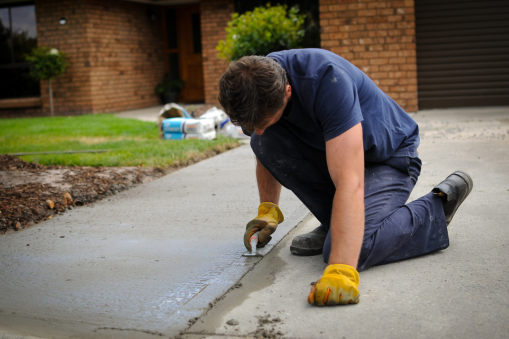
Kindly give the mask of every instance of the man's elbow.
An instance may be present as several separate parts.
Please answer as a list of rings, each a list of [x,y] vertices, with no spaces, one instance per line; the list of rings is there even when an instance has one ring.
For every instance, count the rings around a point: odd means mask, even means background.
[[[356,198],[364,200],[364,180],[360,180],[356,186],[355,194]]]
[[[364,180],[363,176],[352,175],[348,177],[343,177],[343,180],[334,180],[334,185],[335,183],[336,190],[340,190],[349,195],[349,196],[353,196],[357,198],[364,199]]]

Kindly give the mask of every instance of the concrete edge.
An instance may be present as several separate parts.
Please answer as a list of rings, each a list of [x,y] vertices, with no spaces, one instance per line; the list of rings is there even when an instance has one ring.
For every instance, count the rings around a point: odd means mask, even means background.
[[[219,274],[227,279],[216,279],[209,284],[178,311],[172,318],[174,323],[188,323],[188,327],[175,331],[169,330],[166,334],[173,336],[181,335],[197,321],[201,317],[208,313],[217,301],[222,299],[234,286],[238,282],[260,262],[270,251],[276,247],[281,240],[303,220],[311,213],[302,203],[293,210],[289,213],[289,217],[281,224],[273,235],[271,242],[265,247],[258,251],[263,257],[257,257],[247,258],[241,256],[237,259],[224,271]],[[250,267],[239,276],[238,272],[246,262]]]

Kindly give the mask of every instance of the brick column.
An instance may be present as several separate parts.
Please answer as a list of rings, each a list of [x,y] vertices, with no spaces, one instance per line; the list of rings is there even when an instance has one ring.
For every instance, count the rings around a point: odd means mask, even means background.
[[[161,105],[159,96],[155,94],[154,87],[163,79],[164,73],[162,23],[160,7],[150,7],[156,16],[153,22],[146,13],[149,5],[119,0],[86,0],[88,25],[87,30],[87,37],[90,42],[89,52],[91,56],[89,63],[91,74],[91,87],[94,113],[110,112]]]
[[[234,4],[233,0],[200,0],[202,42],[202,48],[204,75],[205,91],[205,102],[208,104],[218,104],[217,96],[219,92],[218,83],[220,78],[228,65],[227,61],[218,59],[216,47],[219,41],[226,39],[226,34],[225,30],[227,22],[231,20],[231,16],[234,12]]]
[[[408,112],[414,112],[418,110],[417,97],[417,77],[414,4],[413,0],[390,1],[376,0],[320,0],[320,19],[322,48],[327,49],[347,59],[366,73],[375,83],[404,109]]]

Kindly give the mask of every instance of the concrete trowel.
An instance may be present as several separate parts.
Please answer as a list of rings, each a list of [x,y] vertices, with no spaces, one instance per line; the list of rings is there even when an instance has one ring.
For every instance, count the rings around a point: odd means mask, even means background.
[[[249,252],[247,252],[241,256],[248,257],[262,257],[262,255],[258,253],[257,252],[257,248],[259,232],[256,232],[251,236],[249,240],[251,247],[252,250]]]

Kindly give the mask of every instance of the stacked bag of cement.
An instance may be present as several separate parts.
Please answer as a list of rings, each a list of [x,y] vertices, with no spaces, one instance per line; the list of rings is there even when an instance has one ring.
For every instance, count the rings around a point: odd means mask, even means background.
[[[166,140],[199,139],[211,140],[216,138],[216,132],[213,119],[201,119],[179,118],[170,118],[162,121],[163,138]]]
[[[164,106],[159,114],[158,125],[164,139],[169,140],[198,139],[202,139],[211,140],[216,138],[216,132],[223,135],[239,139],[251,138],[244,134],[241,128],[232,124],[225,112],[213,106],[197,119],[193,119],[183,107],[175,103],[171,103]]]
[[[233,125],[228,117],[225,112],[215,107],[213,107],[208,110],[202,115],[201,114],[200,119],[205,118],[210,118],[214,120],[216,131],[220,134],[231,137],[239,139],[250,138],[249,136],[245,135],[240,127]]]
[[[202,139],[211,140],[216,138],[214,119],[192,119],[188,112],[182,107],[174,103],[170,103],[163,107],[159,114],[158,125],[164,139],[169,140],[198,139]]]
[[[160,110],[158,118],[158,127],[161,132],[162,130],[162,123],[165,119],[174,118],[188,118],[190,119],[191,117],[185,108],[175,103],[170,103],[168,104],[167,104]]]
[[[223,121],[227,120],[229,118],[228,117],[225,112],[221,110],[216,107],[213,107],[209,109],[198,118],[203,119],[213,119],[216,131],[219,131],[219,127]]]

